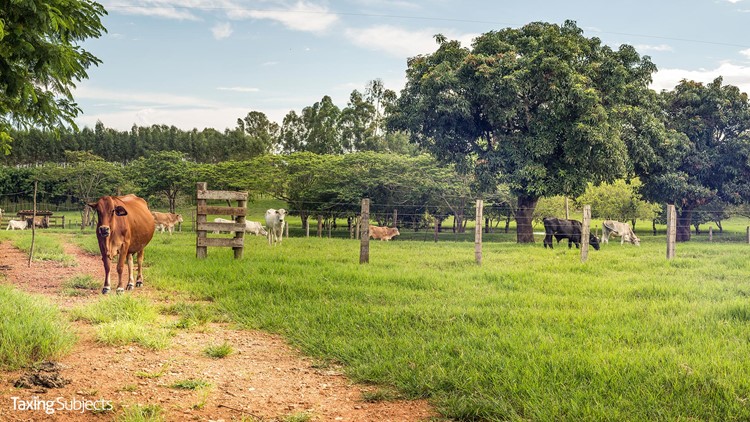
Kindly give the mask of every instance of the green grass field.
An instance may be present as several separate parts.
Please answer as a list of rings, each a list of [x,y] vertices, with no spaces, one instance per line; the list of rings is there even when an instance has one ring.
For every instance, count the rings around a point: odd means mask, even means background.
[[[460,420],[748,420],[750,416],[750,367],[745,359],[750,353],[750,263],[742,220],[724,227],[729,231],[708,244],[705,234],[677,246],[677,258],[667,262],[664,238],[639,229],[642,247],[612,243],[590,253],[588,262],[582,265],[577,249],[569,250],[563,242],[553,250],[543,249],[540,235],[534,245],[486,241],[483,266],[474,264],[473,234],[442,236],[437,244],[431,238],[370,243],[370,264],[358,265],[359,243],[355,240],[293,237],[271,248],[262,237],[247,236],[243,259],[234,260],[231,249],[210,248],[206,260],[195,260],[195,234],[156,235],[147,252],[144,288],[183,292],[209,302],[216,312],[245,327],[279,333],[311,357],[343,364],[353,380],[395,388],[400,396],[429,399],[444,416]],[[93,232],[73,236],[88,249],[97,250]],[[11,238],[27,235],[18,232],[3,235]]]
[[[403,396],[430,399],[445,416],[461,420],[680,420],[745,420],[750,418],[750,366],[745,361],[750,352],[750,275],[749,244],[697,240],[677,245],[677,259],[667,262],[663,236],[642,235],[642,247],[612,243],[592,253],[583,265],[576,250],[562,246],[546,251],[539,240],[535,245],[485,242],[483,266],[475,265],[473,242],[394,241],[370,243],[370,265],[358,265],[359,242],[345,239],[289,238],[281,246],[269,247],[263,238],[248,237],[243,259],[233,260],[231,249],[210,249],[207,260],[195,260],[195,235],[157,236],[148,250],[145,288],[183,291],[210,302],[244,327],[280,333],[310,356],[342,363],[356,381],[394,386]]]

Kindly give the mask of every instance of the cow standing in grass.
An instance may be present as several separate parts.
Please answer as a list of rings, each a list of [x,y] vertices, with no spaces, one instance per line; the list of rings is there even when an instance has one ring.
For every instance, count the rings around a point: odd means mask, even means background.
[[[265,215],[267,238],[270,246],[272,243],[275,247],[277,243],[281,244],[283,237],[283,233],[285,224],[286,210],[282,208],[283,209],[268,209]]]
[[[568,220],[551,217],[547,217],[543,219],[545,229],[544,247],[552,249],[553,245],[552,240],[553,236],[559,241],[564,238],[568,239],[570,249],[574,243],[578,249],[581,242],[582,230],[582,222],[575,220]],[[599,239],[593,233],[589,233],[589,244],[596,250],[600,249]]]
[[[6,232],[8,230],[17,230],[15,229],[23,230],[27,228],[28,224],[29,223],[25,220],[10,220],[6,228]]]
[[[117,268],[118,277],[117,294],[123,293],[123,272],[126,259],[128,267],[128,281],[126,289],[130,291],[133,287],[133,255],[137,253],[137,262],[138,266],[135,287],[141,287],[143,282],[143,275],[142,271],[145,248],[153,237],[155,230],[154,219],[145,200],[132,194],[123,196],[103,196],[96,202],[87,204],[97,212],[98,218],[96,233],[105,272],[104,286],[102,290],[103,295],[110,291],[110,270],[111,260],[118,255]]]
[[[171,236],[176,225],[183,222],[183,218],[181,214],[169,213],[165,213],[153,211],[152,213],[154,220],[156,229],[160,229],[160,233],[164,233],[166,227],[169,232]]]
[[[629,224],[612,220],[605,220],[602,224],[602,243],[608,243],[610,236],[621,236],[621,246],[624,242],[628,242],[639,247],[640,243],[640,240],[634,233]]]
[[[369,232],[370,238],[388,241],[394,237],[400,235],[398,228],[381,227],[370,225],[369,228]]]

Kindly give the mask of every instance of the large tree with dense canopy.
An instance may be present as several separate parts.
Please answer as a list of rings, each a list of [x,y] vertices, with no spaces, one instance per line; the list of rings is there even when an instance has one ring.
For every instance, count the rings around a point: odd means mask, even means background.
[[[408,63],[407,83],[388,122],[392,128],[408,130],[414,141],[428,149],[441,160],[457,163],[459,169],[474,169],[481,180],[491,176],[507,184],[518,199],[517,242],[533,242],[532,214],[539,198],[557,195],[577,196],[583,193],[589,183],[611,182],[628,171],[630,123],[648,88],[655,67],[647,56],[641,57],[630,45],[622,45],[617,51],[603,44],[598,38],[586,38],[573,21],[567,21],[562,25],[538,22],[515,29],[510,28],[483,34],[475,39],[470,49],[442,36],[436,36],[439,46],[435,53],[411,58]]]

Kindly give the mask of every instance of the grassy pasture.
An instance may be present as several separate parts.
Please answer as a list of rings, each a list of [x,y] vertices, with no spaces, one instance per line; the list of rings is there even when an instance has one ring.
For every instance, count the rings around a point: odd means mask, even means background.
[[[750,419],[750,315],[749,244],[699,241],[677,245],[677,259],[667,262],[663,236],[644,236],[641,248],[613,243],[591,253],[589,262],[581,265],[577,251],[563,246],[547,251],[538,244],[484,243],[484,266],[474,265],[472,242],[372,241],[370,265],[358,265],[359,242],[344,239],[290,238],[278,247],[269,247],[262,238],[249,237],[243,260],[233,260],[231,249],[210,248],[207,260],[195,260],[193,234],[156,238],[147,255],[146,288],[177,289],[210,301],[242,326],[280,333],[311,356],[344,363],[354,380],[392,385],[405,397],[429,397],[445,416],[462,420],[673,420],[677,419],[738,420]]]
[[[540,235],[535,245],[485,242],[483,267],[474,264],[473,243],[450,233],[455,242],[409,241],[371,242],[370,265],[358,265],[359,243],[348,239],[290,238],[278,247],[269,247],[263,238],[248,236],[243,260],[233,260],[231,249],[209,248],[208,259],[196,261],[194,233],[156,236],[147,250],[145,287],[181,291],[212,302],[217,310],[242,326],[280,333],[309,355],[343,363],[355,380],[393,386],[401,396],[430,398],[445,416],[461,420],[680,420],[746,420],[750,418],[750,366],[745,362],[750,352],[750,264],[741,221],[736,230],[707,244],[705,234],[677,247],[677,259],[666,262],[664,238],[638,230],[643,242],[640,248],[614,242],[590,253],[589,263],[581,264],[578,253],[562,243],[552,251],[543,249]],[[73,236],[89,250],[98,250],[93,232]],[[13,239],[29,233],[9,232],[1,236]]]

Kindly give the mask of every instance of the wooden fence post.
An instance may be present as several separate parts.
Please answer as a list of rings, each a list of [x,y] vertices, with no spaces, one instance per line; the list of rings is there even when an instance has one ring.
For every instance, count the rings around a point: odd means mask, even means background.
[[[397,220],[398,212],[396,208],[394,208],[393,211],[393,227],[396,228],[397,226]]]
[[[591,218],[591,205],[584,205],[583,210],[583,218],[581,234],[581,262],[584,263],[588,260],[589,243],[590,228]]]
[[[234,258],[238,259],[242,258],[244,247],[244,238],[245,230],[235,231],[235,237],[237,246],[232,246],[234,254]],[[245,227],[245,213],[242,213],[242,215],[236,216],[235,219],[236,223],[240,224]],[[245,200],[238,200],[238,207],[245,209],[247,201]]]
[[[667,259],[673,259],[675,256],[676,232],[676,213],[675,206],[671,204],[667,204],[667,251],[666,253]]]
[[[28,262],[28,266],[30,267],[33,259],[35,242],[36,226],[37,199],[37,193],[38,181],[34,180],[33,203],[33,207],[31,224],[32,228],[32,235],[29,256]]]
[[[196,231],[198,240],[197,245],[205,245],[201,240],[205,241],[206,237],[206,230],[200,230],[200,225],[207,222],[207,217],[208,216],[196,213]],[[196,256],[199,260],[207,257],[207,246],[196,246]],[[196,185],[197,192],[206,191],[207,189],[207,182],[198,182]],[[205,207],[207,203],[206,199],[196,199],[198,209],[199,207]],[[198,198],[199,196],[195,197]]]
[[[713,233],[712,226],[709,226],[709,232],[708,236],[709,238],[709,242],[712,242],[713,240]]]
[[[322,215],[318,215],[317,218],[317,237],[320,238],[322,237],[323,226],[323,222]]]
[[[475,259],[477,264],[480,265],[482,264],[482,231],[483,209],[483,200],[479,199],[476,202],[476,208],[475,231]]]
[[[369,263],[369,214],[370,202],[369,198],[363,198],[361,206],[361,218],[360,222],[361,228],[360,233],[360,264]]]

